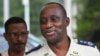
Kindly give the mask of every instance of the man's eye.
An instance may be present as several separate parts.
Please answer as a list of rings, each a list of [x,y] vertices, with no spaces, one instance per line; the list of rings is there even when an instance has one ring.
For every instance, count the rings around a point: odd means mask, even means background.
[[[60,19],[58,17],[54,16],[51,17],[53,22],[56,22]]]
[[[22,32],[21,35],[27,35],[29,33],[25,32]]]
[[[40,22],[42,24],[44,24],[48,21],[45,19],[41,19]]]
[[[18,34],[17,33],[13,33],[10,35],[14,36],[18,36]]]

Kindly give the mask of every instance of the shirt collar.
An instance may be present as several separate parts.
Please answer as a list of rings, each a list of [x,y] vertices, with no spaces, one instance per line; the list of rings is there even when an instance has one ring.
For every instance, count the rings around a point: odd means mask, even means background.
[[[69,37],[70,39],[70,46],[67,54],[65,55],[68,56],[78,56],[79,55],[79,51],[77,50],[78,46],[73,39]]]
[[[67,52],[66,56],[69,56],[74,55],[72,56],[78,55],[78,52],[76,48],[77,48],[77,45],[72,38],[69,37],[70,40],[70,44],[68,52]],[[43,55],[46,56],[57,56],[55,54],[50,48],[47,43],[46,41],[44,45],[46,46],[44,46],[45,50],[47,50],[45,54]]]

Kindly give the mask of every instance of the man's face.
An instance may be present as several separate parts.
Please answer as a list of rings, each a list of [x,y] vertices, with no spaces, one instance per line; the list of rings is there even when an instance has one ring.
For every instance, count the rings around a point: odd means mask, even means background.
[[[27,43],[28,32],[26,27],[24,23],[13,23],[15,24],[11,24],[8,26],[8,30],[7,33],[4,34],[5,37],[8,42],[9,46],[9,48],[15,51],[18,51],[19,52],[25,49],[26,41]]]
[[[48,5],[44,8],[43,9],[40,15],[40,23],[41,31],[43,35],[47,40],[48,42],[53,44],[59,42],[63,39],[64,35],[66,35],[66,26],[68,25],[68,21],[66,21],[66,17],[64,17],[64,14],[59,6],[55,4],[51,4],[53,5]]]

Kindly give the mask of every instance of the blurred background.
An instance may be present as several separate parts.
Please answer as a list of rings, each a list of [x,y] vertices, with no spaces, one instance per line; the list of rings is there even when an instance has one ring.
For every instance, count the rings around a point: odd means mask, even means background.
[[[63,4],[67,12],[69,19],[70,17],[71,22],[68,28],[68,33],[70,37],[75,38],[81,39],[94,42],[97,46],[99,49],[100,51],[100,25],[99,27],[100,23],[100,0],[0,0],[0,26],[1,28],[5,26],[3,26],[4,23],[9,17],[14,16],[19,16],[24,18],[27,23],[28,27],[28,30],[34,35],[39,38],[41,38],[42,35],[41,34],[39,24],[39,14],[41,10],[41,9],[46,3],[51,2],[58,2],[62,4],[62,6]]]

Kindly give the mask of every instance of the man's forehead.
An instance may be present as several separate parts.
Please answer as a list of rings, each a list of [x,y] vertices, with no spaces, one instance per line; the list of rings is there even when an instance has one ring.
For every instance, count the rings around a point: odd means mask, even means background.
[[[44,9],[47,8],[60,8],[58,9],[62,8],[57,4],[49,4],[45,6]]]
[[[60,12],[61,11],[62,13],[61,7],[59,5],[55,4],[48,4],[50,5],[46,5],[42,10],[41,13],[42,13],[46,12],[44,13],[52,12],[52,13],[57,11]]]

